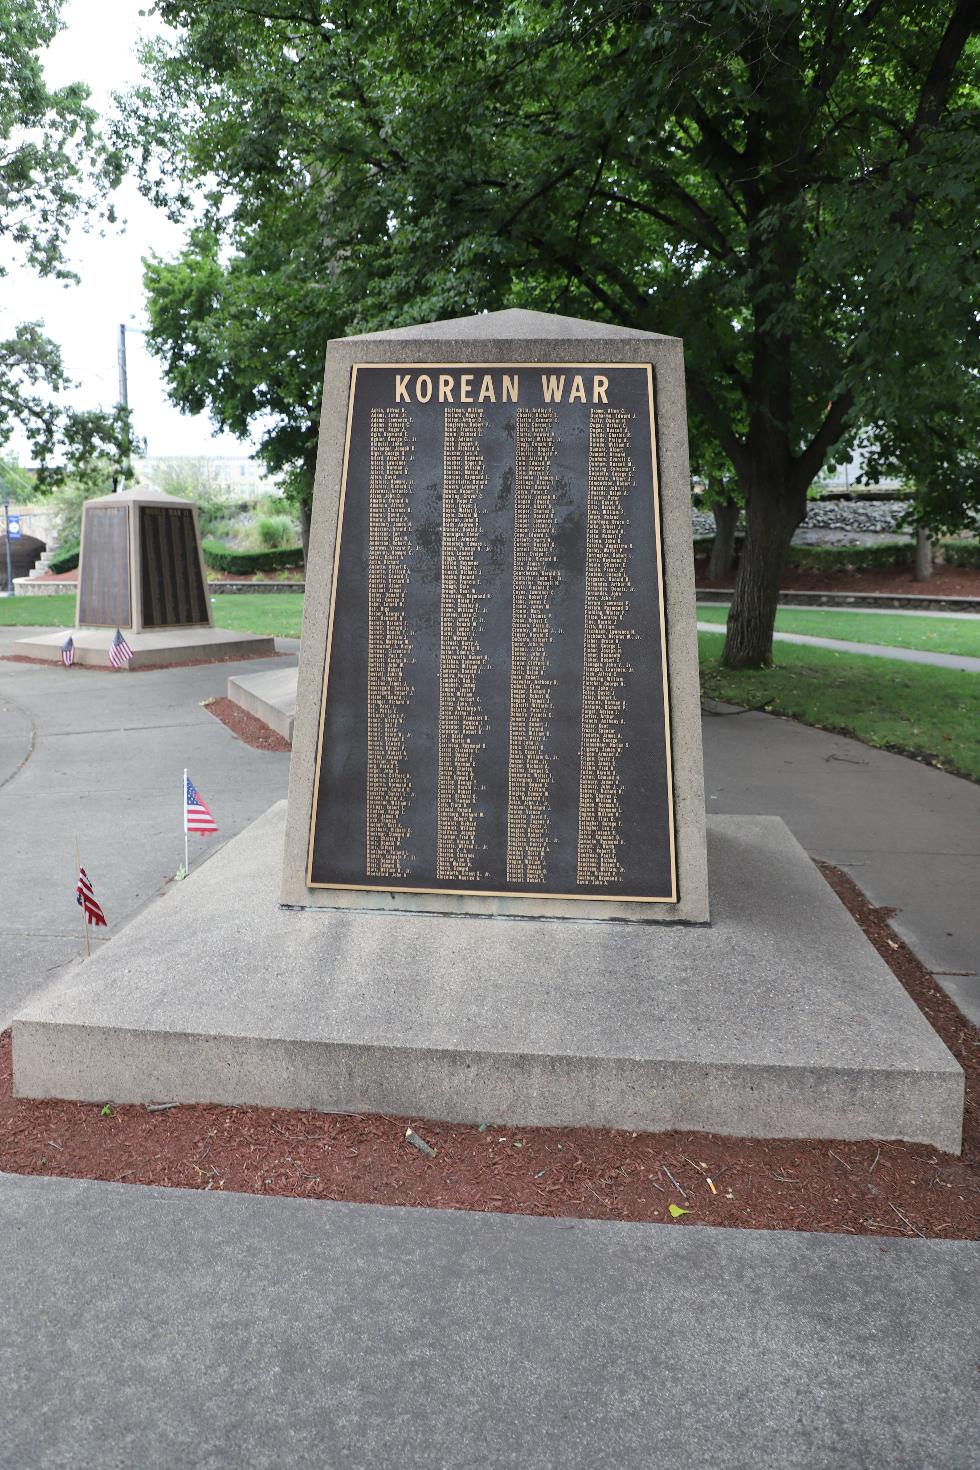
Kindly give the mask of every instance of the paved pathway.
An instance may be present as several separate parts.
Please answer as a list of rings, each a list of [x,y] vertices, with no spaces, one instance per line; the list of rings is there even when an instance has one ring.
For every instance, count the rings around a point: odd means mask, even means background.
[[[980,1025],[980,909],[977,896],[980,867],[980,786],[912,760],[784,719],[709,702],[703,716],[707,807],[710,812],[753,814],[763,812],[781,816],[807,851],[847,869],[873,902],[897,908],[894,925],[965,1013]]]
[[[121,923],[158,894],[183,860],[181,781],[185,764],[214,812],[221,831],[216,839],[193,839],[192,861],[202,861],[285,793],[289,756],[249,749],[201,707],[200,700],[225,693],[229,673],[282,666],[282,660],[253,660],[183,669],[116,673],[0,661],[0,826],[4,835],[4,900],[0,913],[0,1028],[7,1025],[19,1002],[80,953],[84,944],[79,912],[72,900],[76,879],[74,836],[79,835],[82,858],[115,933]],[[0,654],[8,652],[22,629],[0,629]]]
[[[980,657],[942,653],[800,634],[778,631],[773,632],[774,641],[829,649],[833,651],[851,653],[971,672],[980,674]],[[697,625],[698,632],[725,634],[725,624],[699,621]]]
[[[797,1470],[891,1470],[898,1465],[969,1470],[980,1438],[980,1248],[974,1244],[557,1220],[312,1202],[0,1176],[0,1466],[5,1470],[203,1470],[512,1468],[516,1470],[645,1470],[652,1465]]]

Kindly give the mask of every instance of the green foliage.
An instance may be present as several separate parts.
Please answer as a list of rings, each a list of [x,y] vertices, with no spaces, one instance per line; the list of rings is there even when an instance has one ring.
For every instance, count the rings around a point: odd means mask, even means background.
[[[702,693],[708,697],[791,717],[817,727],[849,735],[870,745],[909,754],[976,781],[980,779],[980,681],[974,673],[782,643],[774,645],[775,666],[766,669],[733,671],[719,665],[720,639],[714,634],[699,634]]]
[[[41,55],[60,28],[61,0],[0,0],[0,278],[16,257],[43,276],[74,280],[63,250],[70,225],[77,217],[98,212],[121,177],[120,155],[98,136],[96,114],[87,102],[88,89],[78,83],[52,90],[45,81]],[[68,383],[59,352],[38,321],[19,324],[0,344],[0,446],[8,439],[15,425],[21,425],[36,457],[43,462],[62,454],[70,459],[73,445],[95,426],[83,416],[61,411],[55,397]]]
[[[78,568],[80,557],[80,544],[77,540],[60,547],[58,551],[50,560],[48,564],[50,571],[56,576]]]
[[[910,565],[914,562],[914,546],[911,542],[894,540],[864,545],[842,546],[790,545],[785,564],[798,569],[813,570],[830,573]],[[695,538],[694,553],[697,557],[709,555],[711,547],[711,538]]]
[[[972,540],[968,541],[950,540],[942,543],[942,557],[947,564],[961,567],[980,568],[980,541]]]
[[[262,455],[308,486],[323,346],[330,333],[384,327],[513,304],[570,312],[683,335],[698,426],[696,462],[727,460],[748,495],[766,478],[794,502],[861,423],[892,420],[906,364],[927,353],[955,371],[976,244],[971,229],[978,153],[970,110],[976,73],[969,2],[842,6],[834,0],[666,0],[657,7],[519,0],[512,4],[376,3],[188,7],[182,0],[164,0],[159,10],[177,34],[145,49],[146,84],[128,99],[128,133],[147,193],[193,225],[178,261],[151,261],[147,273],[152,331],[176,400],[240,434],[262,414],[272,415]],[[194,188],[210,190],[204,209],[193,207]]]
[[[245,575],[303,566],[302,548],[298,546],[261,550],[247,550],[222,546],[212,541],[204,540],[202,546],[205,563],[210,569]]]
[[[787,564],[796,569],[829,572],[854,571],[910,565],[914,562],[914,547],[911,542],[895,540],[856,546],[790,546]]]
[[[259,546],[264,549],[279,549],[289,546],[295,546],[297,538],[296,524],[291,517],[284,515],[266,515],[258,518],[254,524],[254,532]]]

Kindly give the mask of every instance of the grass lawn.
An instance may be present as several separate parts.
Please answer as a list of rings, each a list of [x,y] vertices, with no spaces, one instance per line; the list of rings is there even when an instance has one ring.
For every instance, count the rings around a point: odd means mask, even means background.
[[[980,620],[928,617],[915,614],[869,614],[847,611],[794,608],[778,611],[775,628],[779,631],[920,650],[980,657]],[[725,624],[728,613],[727,606],[698,606],[698,621]]]
[[[216,627],[284,637],[300,638],[304,599],[302,593],[264,593],[260,594],[221,594],[211,600]]]
[[[303,610],[303,595],[299,593],[269,593],[265,594],[223,594],[215,597],[212,603],[216,627],[284,637],[299,637]],[[75,618],[75,594],[57,594],[50,596],[0,597],[0,625],[71,627]]]
[[[711,633],[699,635],[702,691],[708,697],[796,718],[807,724],[850,735],[867,744],[920,756],[948,770],[980,781],[980,678],[973,673],[781,643],[775,646],[776,666],[764,671],[731,671],[720,668],[721,639]]]

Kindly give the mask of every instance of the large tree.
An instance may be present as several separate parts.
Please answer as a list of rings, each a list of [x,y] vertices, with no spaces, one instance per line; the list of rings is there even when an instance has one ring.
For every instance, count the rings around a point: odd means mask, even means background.
[[[45,80],[42,55],[59,30],[63,0],[0,0],[0,278],[8,275],[11,263],[18,260],[39,275],[75,282],[65,251],[65,239],[71,223],[79,217],[112,217],[108,197],[120,178],[120,155],[99,136],[97,115],[88,103],[88,89],[79,83],[52,90]],[[19,426],[42,467],[41,485],[56,482],[106,454],[112,463],[124,462],[130,447],[129,419],[125,411],[65,410],[58,397],[70,384],[57,346],[45,333],[41,321],[19,322],[0,343],[0,448]]]
[[[141,147],[144,187],[176,215],[194,216],[196,229],[180,262],[150,266],[151,317],[178,402],[211,410],[232,428],[271,410],[275,444],[301,467],[318,406],[319,350],[326,335],[521,303],[684,336],[693,421],[711,441],[696,458],[732,464],[748,522],[723,657],[733,666],[768,662],[780,574],[812,480],[866,423],[892,423],[907,366],[932,354],[944,375],[960,371],[956,348],[969,328],[977,254],[974,207],[980,173],[976,107],[978,0],[668,0],[661,3],[446,0],[225,0],[208,6],[161,0],[175,37],[146,51],[147,85],[129,100],[130,137]]]

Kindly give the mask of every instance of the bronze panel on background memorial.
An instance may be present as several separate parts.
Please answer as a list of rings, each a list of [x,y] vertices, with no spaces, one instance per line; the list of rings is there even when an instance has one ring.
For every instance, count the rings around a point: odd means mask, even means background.
[[[652,367],[556,364],[355,366],[352,376],[320,725],[307,880],[310,887],[402,892],[677,902]]]
[[[207,593],[202,573],[194,514],[192,508],[140,506],[140,555],[142,612],[143,626],[148,629],[209,624]]]
[[[84,508],[83,538],[78,597],[78,622],[80,626],[128,627],[132,624],[130,590],[130,526],[128,505],[106,506],[96,505]]]

